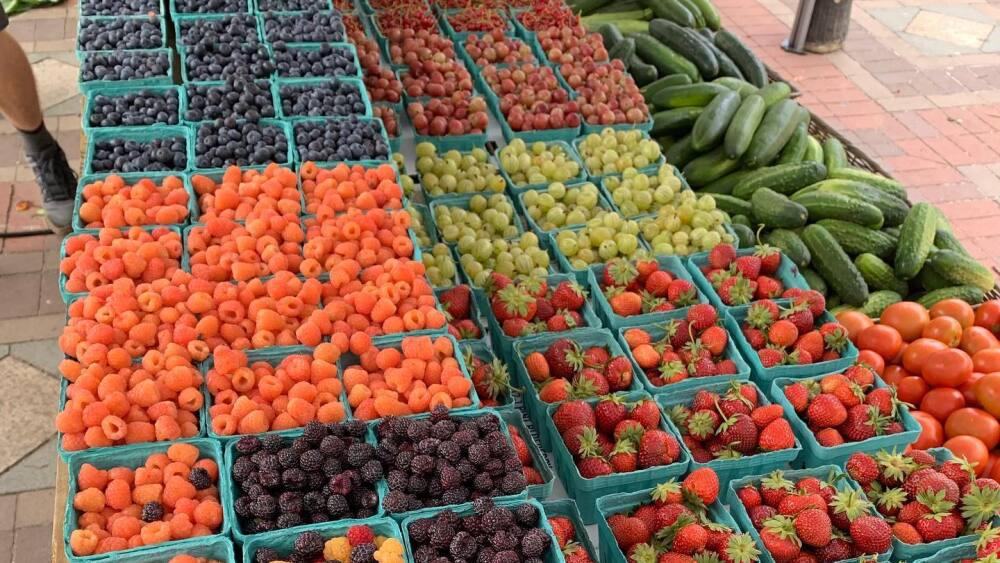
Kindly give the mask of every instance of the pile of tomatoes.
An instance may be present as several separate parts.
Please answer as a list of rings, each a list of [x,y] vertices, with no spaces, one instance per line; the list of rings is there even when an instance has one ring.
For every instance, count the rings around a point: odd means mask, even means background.
[[[929,309],[915,302],[902,302],[890,305],[876,322],[858,311],[847,311],[837,314],[837,320],[846,327],[852,340],[860,350],[859,360],[874,368],[886,383],[895,386],[899,399],[913,406],[910,412],[923,428],[920,437],[911,447],[919,449],[943,446],[972,463],[978,475],[1000,478],[1000,339],[1000,300],[988,301],[975,308],[961,300],[950,299],[939,302]]]

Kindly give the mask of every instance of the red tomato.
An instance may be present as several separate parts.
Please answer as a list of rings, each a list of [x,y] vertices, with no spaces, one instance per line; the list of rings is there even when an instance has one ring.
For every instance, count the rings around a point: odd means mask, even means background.
[[[982,303],[975,311],[975,317],[974,322],[976,326],[983,327],[991,331],[992,334],[996,335],[1000,334],[1000,300],[992,300]]]
[[[978,351],[972,354],[973,363],[975,371],[987,373],[1000,371],[1000,348],[987,348]]]
[[[872,350],[860,350],[857,362],[859,364],[865,364],[872,368],[877,373],[881,376],[885,369],[885,361],[881,355]]]
[[[982,327],[975,326],[969,328],[964,331],[959,345],[961,349],[972,355],[986,349],[995,348],[1000,348],[1000,343],[992,332]]]
[[[978,381],[986,374],[974,371],[966,382],[961,385],[958,389],[963,395],[967,406],[976,407],[980,407],[975,391]]]
[[[958,320],[945,316],[941,316],[931,319],[922,331],[922,337],[938,340],[950,347],[955,347],[959,345],[962,335],[962,327]]]
[[[995,417],[1000,417],[1000,372],[987,373],[975,383],[975,394],[978,404],[985,410]]]
[[[972,464],[975,469],[977,476],[985,472],[986,467],[989,457],[989,450],[981,440],[972,436],[963,435],[953,437],[944,442],[943,446],[951,451],[956,458],[964,458]]]
[[[858,334],[863,330],[873,325],[874,321],[865,314],[858,311],[844,311],[836,314],[836,320],[847,330],[850,340],[856,343]]]
[[[879,324],[891,326],[897,330],[904,341],[909,342],[913,341],[920,337],[924,327],[930,320],[929,312],[921,305],[915,302],[905,301],[890,305],[881,313]]]
[[[973,436],[981,440],[990,450],[1000,442],[1000,423],[992,414],[980,409],[967,407],[955,410],[950,414],[945,422],[945,433],[948,438],[962,435]]]
[[[902,358],[903,365],[908,372],[915,374],[920,374],[923,366],[929,356],[935,352],[949,349],[946,345],[937,340],[921,338],[910,343],[904,352]]]
[[[858,336],[858,340],[857,344],[860,349],[867,350],[871,350],[877,353],[887,360],[894,358],[901,348],[903,341],[899,332],[890,326],[884,325],[874,325],[863,330]]]
[[[964,301],[959,299],[945,299],[932,306],[929,311],[929,315],[932,320],[939,317],[944,316],[952,318],[958,321],[963,329],[970,327],[974,324],[975,313],[971,305]]]
[[[940,421],[944,422],[951,413],[961,408],[965,407],[965,399],[962,393],[956,389],[946,388],[935,388],[927,392],[923,397],[919,405],[920,410],[933,416]]]
[[[902,367],[897,365],[888,365],[882,375],[883,380],[887,385],[898,386],[899,382],[905,377],[912,375]]]
[[[990,455],[989,461],[992,463],[987,474],[989,478],[996,480],[1000,480],[1000,452],[996,451],[992,451]]]
[[[901,379],[897,386],[897,396],[902,401],[914,405],[918,405],[929,389],[928,385],[920,376],[908,376]]]
[[[941,446],[944,440],[944,431],[941,422],[929,414],[918,410],[909,411],[913,418],[921,425],[921,432],[918,438],[911,446],[915,449],[926,449]]]
[[[947,387],[956,388],[969,379],[973,370],[972,359],[964,352],[957,349],[949,348],[944,350],[940,350],[929,355],[923,365],[922,374],[927,383],[934,387]]]

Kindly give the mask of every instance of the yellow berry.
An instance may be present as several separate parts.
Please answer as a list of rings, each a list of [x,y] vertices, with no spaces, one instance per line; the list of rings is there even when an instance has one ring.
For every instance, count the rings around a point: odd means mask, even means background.
[[[402,544],[399,540],[392,538],[384,538],[383,543],[379,544],[379,551],[382,551],[392,553],[402,553],[404,548]]]
[[[323,555],[325,560],[333,560],[348,561],[350,557],[351,547],[349,541],[346,537],[335,537],[325,542],[324,546]]]

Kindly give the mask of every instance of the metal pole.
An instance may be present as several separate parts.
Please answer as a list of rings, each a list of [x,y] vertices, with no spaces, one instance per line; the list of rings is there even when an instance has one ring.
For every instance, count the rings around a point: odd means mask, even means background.
[[[782,43],[781,47],[787,51],[799,54],[804,54],[804,46],[812,16],[815,4],[815,0],[800,0],[797,10],[795,19],[789,37]]]

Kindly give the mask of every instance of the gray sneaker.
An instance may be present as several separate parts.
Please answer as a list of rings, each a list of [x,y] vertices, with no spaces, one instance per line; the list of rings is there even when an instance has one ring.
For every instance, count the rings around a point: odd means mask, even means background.
[[[63,150],[55,143],[38,153],[26,155],[27,160],[33,169],[36,179],[43,196],[43,207],[46,212],[46,218],[56,234],[62,235],[70,231],[72,227],[72,221],[77,184],[77,176],[69,166]]]

